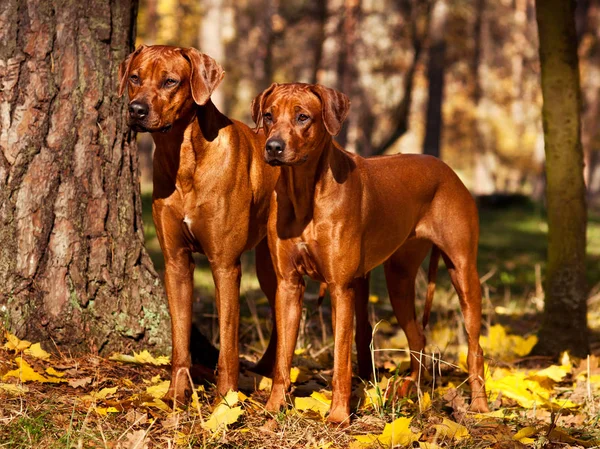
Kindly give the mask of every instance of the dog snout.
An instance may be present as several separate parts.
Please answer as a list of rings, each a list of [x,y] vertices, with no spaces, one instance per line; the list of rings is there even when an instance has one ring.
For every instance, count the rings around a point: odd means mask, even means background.
[[[148,104],[138,101],[134,101],[129,104],[129,114],[132,120],[143,120],[147,116],[149,112],[149,108]]]
[[[285,143],[283,140],[276,138],[270,138],[266,144],[266,148],[267,152],[270,157],[279,157],[282,155],[285,148]]]

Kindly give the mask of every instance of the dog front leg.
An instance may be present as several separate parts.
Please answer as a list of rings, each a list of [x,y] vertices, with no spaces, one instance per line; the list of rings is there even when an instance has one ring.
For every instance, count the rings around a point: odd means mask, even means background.
[[[353,319],[355,296],[354,283],[352,286],[344,285],[335,285],[330,287],[332,306],[332,319],[334,338],[333,396],[330,412],[327,421],[349,425],[352,369],[351,361],[353,326]]]
[[[218,370],[217,391],[220,395],[224,395],[230,390],[237,390],[239,374],[239,317],[240,313],[239,294],[241,274],[241,266],[239,260],[234,263],[224,264],[211,264],[212,271],[216,289],[216,300],[218,312],[220,339],[220,349],[218,363]]]
[[[272,390],[266,406],[267,411],[278,412],[282,406],[285,406],[285,395],[289,390],[291,384],[290,379],[290,370],[298,334],[301,315],[302,303],[305,287],[304,282],[301,278],[295,281],[282,281],[278,283],[275,302],[275,313],[278,338]]]
[[[193,279],[194,264],[191,252],[182,250],[178,254],[170,255],[165,252],[165,282],[171,319],[172,339],[171,382],[168,391],[164,399],[174,406],[179,403],[186,404],[191,396],[192,389],[189,378],[189,369],[191,365],[190,344],[190,339],[192,319]]]

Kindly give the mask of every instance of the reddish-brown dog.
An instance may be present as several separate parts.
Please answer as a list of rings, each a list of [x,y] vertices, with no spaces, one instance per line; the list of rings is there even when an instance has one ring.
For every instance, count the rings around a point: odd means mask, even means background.
[[[289,372],[298,331],[304,287],[303,274],[328,284],[331,295],[335,347],[332,403],[328,420],[337,423],[347,422],[350,413],[352,324],[355,305],[358,324],[367,320],[365,285],[362,281],[375,266],[384,263],[389,294],[397,318],[405,332],[413,355],[423,350],[425,343],[424,333],[414,317],[415,277],[422,261],[433,246],[435,255],[431,270],[437,266],[437,254],[441,253],[448,267],[453,284],[459,295],[468,335],[468,361],[473,410],[488,411],[484,382],[483,355],[479,342],[481,319],[481,291],[476,266],[478,235],[478,215],[473,198],[453,171],[437,158],[420,155],[397,155],[365,159],[343,150],[331,137],[338,133],[349,109],[349,100],[344,94],[318,85],[296,84],[273,85],[254,100],[252,107],[253,120],[258,124],[262,121],[267,138],[264,158],[270,165],[283,166],[272,199],[268,227],[268,237],[278,282],[275,310],[278,339],[273,388],[267,406],[268,411],[275,411],[285,404],[285,395],[290,385]],[[369,352],[362,337],[359,343],[359,365],[366,362],[360,351]],[[412,376],[415,380],[420,366],[413,356],[411,366]]]
[[[218,362],[218,392],[224,394],[231,389],[237,389],[239,370],[238,344],[240,268],[240,256],[245,251],[256,247],[256,268],[261,287],[271,302],[275,299],[276,281],[265,237],[270,198],[280,171],[265,164],[263,158],[265,138],[262,132],[258,134],[242,123],[228,118],[218,111],[209,98],[224,76],[222,68],[210,57],[195,50],[164,46],[141,46],[120,65],[120,95],[127,89],[129,94],[129,123],[134,130],[151,133],[155,143],[152,210],[157,233],[165,261],[165,281],[172,324],[172,378],[166,399],[183,402],[189,396],[190,340],[194,263],[191,252],[200,252],[207,256],[214,278],[220,330],[220,352]],[[275,332],[273,332],[267,351],[258,366],[260,371],[270,372],[275,352]]]

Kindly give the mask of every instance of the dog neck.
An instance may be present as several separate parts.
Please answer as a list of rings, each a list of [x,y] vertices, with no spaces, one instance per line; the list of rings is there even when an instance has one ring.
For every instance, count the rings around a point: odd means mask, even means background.
[[[327,187],[332,183],[339,184],[346,179],[350,162],[347,154],[329,137],[321,144],[322,148],[314,151],[315,157],[310,158],[304,164],[293,166],[282,166],[279,180],[276,187],[278,203],[278,212],[280,219],[286,217],[286,222],[292,221],[302,228],[292,232],[296,234],[304,228],[313,217],[313,211],[316,197],[326,193]]]
[[[154,155],[155,176],[159,168],[162,183],[169,180],[174,182],[180,178],[191,178],[196,165],[209,153],[208,149],[213,141],[217,138],[220,130],[231,124],[230,120],[217,109],[210,99],[205,105],[193,107],[190,112],[175,122],[171,130],[166,133],[151,133],[157,149]]]

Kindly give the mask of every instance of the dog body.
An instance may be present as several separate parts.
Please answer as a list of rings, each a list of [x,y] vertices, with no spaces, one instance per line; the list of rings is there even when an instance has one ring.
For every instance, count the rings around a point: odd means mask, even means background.
[[[239,369],[238,331],[239,319],[240,256],[243,252],[256,247],[256,268],[261,287],[271,302],[275,299],[276,281],[265,237],[270,198],[280,171],[265,164],[262,156],[265,140],[263,132],[256,133],[242,123],[228,118],[219,112],[209,97],[225,75],[220,66],[211,58],[192,49],[162,46],[141,46],[120,67],[121,94],[127,86],[129,97],[129,122],[134,130],[151,132],[155,143],[152,211],[158,237],[165,261],[165,282],[172,324],[172,377],[167,399],[184,402],[191,392],[189,379],[194,263],[191,252],[200,252],[207,256],[215,282],[220,334],[217,387],[220,394],[237,389]],[[259,371],[270,372],[274,357],[276,336],[274,331],[267,351],[258,366]]]
[[[424,349],[425,338],[414,314],[415,279],[419,266],[433,246],[430,279],[434,275],[439,254],[443,256],[460,299],[469,341],[469,380],[472,391],[472,410],[487,410],[483,372],[483,355],[479,342],[481,319],[481,294],[476,265],[478,233],[478,216],[474,200],[454,172],[437,158],[421,155],[397,155],[365,159],[343,150],[332,138],[339,130],[349,108],[349,101],[344,94],[317,85],[287,84],[272,86],[255,99],[252,107],[255,123],[263,122],[267,138],[265,157],[267,163],[283,167],[272,198],[268,227],[268,237],[278,282],[275,309],[278,337],[277,354],[273,387],[266,409],[275,411],[285,404],[285,394],[290,387],[289,372],[298,331],[304,285],[302,276],[306,275],[328,284],[331,295],[335,345],[332,404],[328,419],[339,424],[349,419],[352,371],[351,358],[353,313],[357,315],[357,351],[361,375],[369,372],[368,346],[370,339],[367,310],[368,287],[365,282],[370,271],[383,262],[390,298],[397,318],[405,332],[413,355]],[[411,357],[411,378],[416,380],[419,368],[418,357]],[[428,305],[433,292],[428,292]]]

